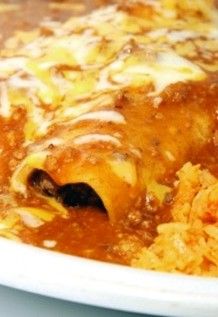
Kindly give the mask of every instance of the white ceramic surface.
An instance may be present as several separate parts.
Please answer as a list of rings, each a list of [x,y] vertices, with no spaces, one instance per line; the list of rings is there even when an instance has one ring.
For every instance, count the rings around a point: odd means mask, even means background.
[[[88,305],[79,304],[71,302],[48,297],[30,293],[3,286],[0,286],[0,316],[3,317],[140,317],[141,315],[134,313],[130,313],[114,310],[101,308]],[[153,317],[150,315],[143,315],[145,317]]]
[[[218,316],[218,279],[214,278],[202,278],[171,274],[159,273],[136,269],[79,258],[41,249],[0,238],[0,284],[40,294],[81,303],[89,304],[97,306],[118,309],[133,312],[172,316],[194,316],[203,317]]]

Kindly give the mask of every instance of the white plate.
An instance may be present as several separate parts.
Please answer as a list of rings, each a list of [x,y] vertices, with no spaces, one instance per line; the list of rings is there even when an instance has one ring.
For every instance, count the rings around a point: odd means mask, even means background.
[[[26,245],[0,238],[0,284],[36,293],[62,299],[70,300],[75,302],[123,310],[130,312],[148,313],[152,314],[172,316],[196,316],[201,317],[218,316],[218,279],[214,278],[208,278],[192,277],[173,274],[159,273],[136,269],[123,266],[110,264],[57,253]]]

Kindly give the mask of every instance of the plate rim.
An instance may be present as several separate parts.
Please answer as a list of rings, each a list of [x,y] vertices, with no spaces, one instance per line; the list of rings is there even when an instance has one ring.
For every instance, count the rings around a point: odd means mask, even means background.
[[[206,316],[217,316],[218,310],[218,279],[214,277],[208,277],[188,276],[176,273],[167,273],[157,272],[134,268],[116,264],[112,264],[65,254],[48,250],[18,242],[0,238],[1,263],[0,268],[0,284],[22,290],[38,294],[65,300],[107,308],[121,310],[130,312],[172,316],[195,316]]]

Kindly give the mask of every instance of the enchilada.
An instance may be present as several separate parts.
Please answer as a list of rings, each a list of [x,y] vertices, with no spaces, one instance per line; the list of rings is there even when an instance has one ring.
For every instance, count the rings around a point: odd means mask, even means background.
[[[2,236],[55,248],[59,244],[57,236],[62,236],[61,249],[73,244],[67,240],[74,240],[77,235],[72,231],[63,229],[72,225],[72,216],[74,225],[85,214],[83,225],[79,228],[83,236],[90,233],[97,235],[94,240],[101,240],[102,232],[98,226],[106,226],[112,241],[103,243],[103,256],[94,251],[98,247],[87,248],[87,240],[81,248],[85,250],[82,255],[127,263],[143,246],[148,246],[157,234],[156,225],[173,220],[172,205],[176,199],[176,173],[186,162],[199,163],[217,177],[216,157],[217,157],[218,42],[217,38],[217,13],[211,1],[199,1],[197,5],[190,2],[180,3],[176,1],[134,1],[105,6],[85,16],[74,17],[65,22],[43,20],[38,28],[28,32],[20,31],[7,40],[0,54],[0,112],[2,137],[2,159],[0,165],[2,183],[1,208]],[[92,219],[96,231],[82,229],[87,217]],[[47,239],[47,232],[54,233]]]

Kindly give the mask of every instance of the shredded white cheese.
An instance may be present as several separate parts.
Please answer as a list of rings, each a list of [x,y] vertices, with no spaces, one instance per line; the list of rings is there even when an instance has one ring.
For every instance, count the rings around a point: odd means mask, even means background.
[[[111,143],[117,146],[121,146],[121,142],[116,138],[110,135],[104,134],[86,134],[88,135],[84,135],[76,137],[73,141],[74,144],[76,145],[80,145],[93,143],[102,142],[107,143]]]
[[[101,110],[103,111],[90,112],[82,115],[71,121],[73,124],[83,121],[90,121],[95,120],[105,122],[111,122],[117,124],[125,124],[126,122],[124,116],[116,111],[108,110]]]
[[[6,118],[9,118],[11,113],[11,104],[8,95],[8,90],[7,86],[5,82],[0,82],[0,115]]]
[[[52,240],[44,240],[43,242],[43,246],[47,248],[54,248],[56,246],[57,242],[58,241]]]

